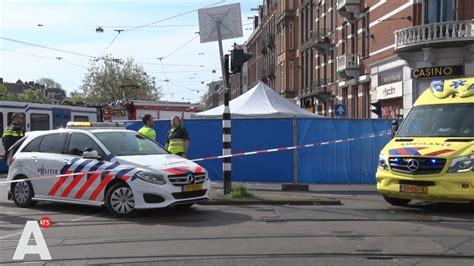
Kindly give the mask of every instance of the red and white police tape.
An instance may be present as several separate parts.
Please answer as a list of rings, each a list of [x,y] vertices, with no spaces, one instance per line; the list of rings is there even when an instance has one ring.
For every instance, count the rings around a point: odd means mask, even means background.
[[[239,153],[227,155],[207,157],[197,159],[193,159],[190,161],[197,162],[207,160],[219,159],[223,158],[232,157],[246,156],[258,154],[267,153],[297,149],[300,149],[314,147],[318,147],[331,144],[335,144],[354,141],[359,140],[385,136],[391,134],[391,132],[386,133],[374,134],[371,135],[353,138],[341,139],[328,141],[309,144],[305,144],[294,146],[276,148],[272,149],[260,150],[256,151]]]
[[[372,134],[372,135],[353,138],[341,139],[328,141],[309,144],[304,144],[295,146],[283,147],[271,149],[262,150],[247,152],[218,156],[214,156],[195,159],[189,161],[197,162],[201,161],[218,159],[230,157],[236,157],[245,156],[282,151],[315,147],[320,147],[325,145],[341,143],[373,138],[386,136],[392,133],[384,131],[383,133],[377,134]],[[83,175],[85,173],[71,173],[69,174],[65,174],[50,176],[46,176],[34,177],[34,181],[43,179],[56,178],[60,177],[67,176]],[[1,181],[0,184],[6,184],[26,181],[29,179],[14,179],[16,180],[5,181]],[[94,171],[89,173],[87,174],[102,173],[102,171]],[[111,173],[120,171],[122,170],[106,170]]]

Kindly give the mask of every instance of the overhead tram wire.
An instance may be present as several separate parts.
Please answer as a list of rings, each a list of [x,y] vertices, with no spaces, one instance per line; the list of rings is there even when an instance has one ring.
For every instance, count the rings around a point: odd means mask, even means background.
[[[172,55],[173,54],[177,52],[193,41],[198,37],[200,36],[198,35],[195,36],[191,39],[180,46],[174,50],[164,57],[165,59]]]
[[[125,32],[127,32],[132,31],[137,29],[146,27],[162,22],[169,20],[192,13],[197,11],[201,8],[197,9],[196,9],[178,14],[171,17],[170,17],[156,21],[139,26],[135,27],[125,30]],[[214,6],[224,2],[226,1],[219,1],[219,2],[203,7],[202,8],[206,8]]]
[[[165,76],[166,81],[169,81],[164,67],[163,62],[162,64],[163,57],[161,57],[157,59],[160,60],[164,76]],[[170,90],[168,82],[166,84],[168,90],[171,95],[172,100],[174,98],[174,94],[170,92],[172,91]]]
[[[104,52],[102,52],[100,57],[102,57],[105,53],[115,41],[120,34],[123,30],[116,30],[117,32],[116,36],[114,37],[108,45],[103,51]]]
[[[22,41],[5,37],[1,36],[0,35],[0,39],[4,40],[18,43],[31,46],[37,47],[41,48],[55,51],[59,52],[66,53],[87,58],[94,59],[96,58],[93,56],[80,53],[72,51],[50,47],[38,44]]]
[[[24,52],[21,52],[13,50],[2,48],[0,48],[0,50],[15,53],[30,56],[35,57],[52,60],[58,61],[64,63],[81,68],[86,69],[88,67],[65,61],[61,58],[62,59],[58,59],[58,57],[51,57],[40,55],[33,54]]]

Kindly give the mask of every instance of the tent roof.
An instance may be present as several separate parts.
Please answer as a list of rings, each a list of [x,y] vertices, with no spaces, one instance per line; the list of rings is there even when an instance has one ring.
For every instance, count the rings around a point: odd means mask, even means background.
[[[255,87],[238,97],[229,102],[232,115],[232,118],[291,118],[295,116],[302,118],[316,118],[321,116],[309,112],[299,107],[276,93],[272,89],[262,82],[259,82]],[[212,109],[197,113],[192,115],[193,118],[221,118],[225,107],[222,105]]]

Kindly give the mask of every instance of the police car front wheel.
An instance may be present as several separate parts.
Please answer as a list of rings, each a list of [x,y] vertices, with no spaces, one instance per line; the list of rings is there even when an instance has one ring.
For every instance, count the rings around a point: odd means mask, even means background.
[[[38,202],[31,200],[34,196],[34,192],[33,187],[30,181],[26,180],[27,181],[23,181],[15,182],[12,186],[12,196],[15,203],[18,207],[23,208],[33,207]],[[15,179],[26,179],[26,177],[19,177]]]
[[[110,188],[107,192],[106,197],[106,206],[108,210],[113,216],[120,217],[133,217],[136,213],[134,196],[132,191],[129,186],[123,183],[117,183]]]

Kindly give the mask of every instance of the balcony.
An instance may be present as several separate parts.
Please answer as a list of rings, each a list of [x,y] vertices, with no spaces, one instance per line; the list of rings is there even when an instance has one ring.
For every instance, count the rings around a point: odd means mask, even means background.
[[[337,0],[337,14],[343,17],[347,19],[345,20],[352,20],[360,15],[360,0]]]
[[[395,32],[395,52],[403,51],[416,50],[425,47],[446,47],[461,46],[474,42],[474,21],[471,20],[467,21],[457,21],[437,23],[421,25],[399,30]]]
[[[318,29],[318,31],[312,33],[311,36],[311,41],[312,45],[311,46],[315,48],[319,53],[326,53],[329,51],[330,47],[330,41],[328,37],[326,35],[329,30],[330,29]]]
[[[360,72],[360,60],[359,55],[355,54],[346,54],[336,58],[336,67],[338,75],[344,78],[354,78],[359,76]]]

